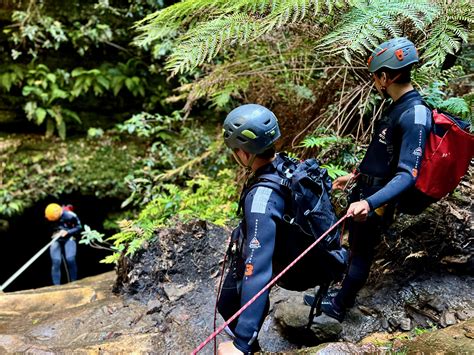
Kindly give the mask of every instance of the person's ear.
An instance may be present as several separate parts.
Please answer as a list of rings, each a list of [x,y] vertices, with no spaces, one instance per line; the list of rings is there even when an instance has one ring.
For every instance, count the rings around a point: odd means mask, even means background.
[[[380,75],[379,80],[381,84],[381,85],[385,87],[388,80],[388,76],[387,76],[386,72],[381,72]]]

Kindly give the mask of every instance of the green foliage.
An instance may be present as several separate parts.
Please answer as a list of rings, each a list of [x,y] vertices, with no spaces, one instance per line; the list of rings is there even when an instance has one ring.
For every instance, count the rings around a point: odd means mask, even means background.
[[[88,129],[87,133],[87,137],[90,139],[95,139],[100,138],[104,136],[104,130],[100,128],[94,128],[92,127]]]
[[[373,0],[320,1],[310,0],[265,1],[243,0],[235,1],[215,0],[185,0],[154,13],[138,23],[137,27],[142,33],[137,39],[137,43],[142,46],[148,46],[168,38],[176,38],[174,47],[168,61],[167,68],[174,73],[188,72],[214,58],[225,48],[252,42],[267,34],[294,24],[314,26],[328,24],[334,29],[321,38],[314,38],[318,44],[318,48],[332,54],[342,53],[350,63],[353,53],[365,55],[389,36],[395,37],[403,35],[409,25],[411,31],[429,35],[423,46],[425,50],[426,65],[440,65],[447,53],[452,53],[459,48],[461,42],[467,42],[467,29],[464,23],[472,23],[473,4],[467,0],[462,0],[450,5],[424,0],[399,0],[395,1]],[[179,33],[184,27],[185,33]]]
[[[152,51],[163,53],[163,45],[169,52],[166,66],[172,74],[187,73],[179,78],[182,85],[177,95],[169,99],[173,101],[186,99],[184,110],[187,114],[199,99],[207,99],[219,109],[227,109],[243,98],[266,105],[286,104],[288,108],[283,109],[284,119],[296,119],[321,113],[309,124],[333,129],[340,135],[354,132],[356,138],[368,137],[373,123],[381,115],[380,104],[384,101],[369,94],[372,88],[366,69],[366,57],[377,45],[393,36],[408,36],[420,49],[422,71],[439,68],[446,56],[470,40],[467,35],[472,22],[473,7],[470,1],[451,2],[424,0],[400,0],[394,1],[372,0],[322,1],[299,0],[271,1],[184,0],[146,17],[136,25],[141,33],[135,42],[143,48],[156,48]],[[453,29],[444,33],[444,39],[438,36],[442,27]],[[449,105],[459,110],[460,100],[454,100]],[[431,77],[423,88],[435,81]],[[296,123],[295,129],[305,129]],[[354,121],[359,121],[354,129]]]
[[[137,38],[137,43],[143,47],[171,36],[175,36],[181,26],[185,26],[192,23],[187,32],[179,36],[176,41],[177,45],[168,61],[167,68],[174,73],[189,71],[215,57],[223,47],[236,44],[242,45],[255,40],[270,32],[289,24],[300,22],[308,18],[313,18],[323,11],[322,4],[330,14],[335,7],[341,7],[352,1],[333,1],[299,0],[289,1],[241,0],[237,1],[215,0],[184,0],[147,17],[142,21],[138,23],[138,28],[143,34]]]
[[[107,133],[99,139],[87,140],[71,138],[65,142],[55,138],[39,140],[37,136],[30,136],[22,135],[18,137],[14,135],[0,139],[0,148],[11,146],[8,150],[2,150],[0,157],[0,216],[10,216],[19,213],[41,200],[48,197],[58,197],[64,194],[76,193],[99,198],[111,197],[120,199],[124,199],[130,194],[124,181],[130,170],[138,169],[140,158],[145,156],[145,145],[129,137],[124,141],[120,141],[120,137]]]
[[[474,121],[472,110],[472,103],[473,97],[472,93],[468,93],[460,97],[455,97],[451,84],[460,78],[466,77],[462,66],[455,66],[447,70],[441,70],[431,67],[424,67],[414,72],[413,80],[417,86],[421,88],[421,92],[426,102],[433,108],[439,109],[450,113],[463,119],[471,121],[471,126]]]
[[[471,107],[468,103],[464,98],[457,97],[453,97],[447,98],[447,94],[445,91],[447,83],[443,82],[435,81],[424,91],[424,97],[426,101],[431,107],[439,109],[450,113],[461,118],[473,120],[472,114]]]
[[[5,50],[1,55],[0,87],[6,93],[17,95],[19,89],[24,99],[21,105],[24,109],[27,118],[36,124],[46,126],[46,135],[50,136],[56,131],[63,140],[66,136],[66,128],[70,122],[81,123],[78,108],[82,111],[85,103],[96,105],[100,110],[120,94],[136,97],[135,106],[142,104],[143,108],[148,108],[165,103],[160,101],[167,94],[163,76],[159,75],[154,64],[147,62],[147,55],[140,51],[130,51],[127,47],[133,33],[129,31],[130,21],[162,6],[162,2],[134,2],[129,5],[123,4],[119,7],[111,7],[108,2],[100,1],[73,9],[74,15],[70,17],[59,17],[55,12],[49,13],[43,1],[29,0],[25,6],[18,4],[18,11],[12,11],[11,24],[3,28]],[[79,6],[79,1],[68,4],[73,7]],[[75,12],[80,11],[79,17]]]
[[[430,35],[426,41],[420,47],[423,52],[421,57],[425,60],[424,66],[439,66],[443,63],[447,53],[454,54],[460,50],[462,43],[467,43],[469,35],[469,28],[474,22],[474,6],[472,1],[468,0],[459,0],[453,1],[448,4],[446,1],[438,0],[437,4],[440,10],[437,15],[433,20],[429,29]]]
[[[385,41],[388,35],[391,37],[400,37],[409,22],[414,28],[414,30],[423,31],[433,20],[440,10],[431,2],[424,0],[413,0],[389,1],[379,0],[377,1],[363,1],[355,2],[352,8],[344,14],[335,29],[322,39],[318,48],[333,54],[342,54],[349,63],[354,53],[360,54],[363,56],[375,49],[379,43]]]
[[[179,186],[175,184],[165,184],[161,185],[159,194],[146,205],[135,220],[124,220],[119,223],[121,231],[109,239],[118,251],[103,261],[109,263],[117,260],[123,251],[126,255],[132,255],[142,246],[144,242],[152,238],[157,228],[172,225],[175,218],[185,221],[193,219],[203,219],[222,226],[234,216],[237,208],[237,188],[235,184],[229,182],[235,181],[235,175],[232,170],[224,169],[215,176],[210,176],[199,174],[186,182],[185,186]]]
[[[341,137],[334,134],[334,132],[326,129],[317,129],[315,132],[305,138],[301,143],[301,147],[308,149],[315,149],[314,154],[316,156],[322,161],[323,167],[327,169],[330,176],[332,178],[348,174],[348,171],[352,171],[353,169],[361,159],[362,148],[352,137]]]
[[[23,208],[23,203],[21,199],[15,198],[15,191],[8,191],[0,188],[0,215],[8,216],[12,216],[20,212]]]
[[[104,243],[104,237],[105,235],[95,230],[92,230],[88,225],[84,225],[84,229],[81,233],[81,238],[78,244],[82,244],[89,245],[94,242]]]

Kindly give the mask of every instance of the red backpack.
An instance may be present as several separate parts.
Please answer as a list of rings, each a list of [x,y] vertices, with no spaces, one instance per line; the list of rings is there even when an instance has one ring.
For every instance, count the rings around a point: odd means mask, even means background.
[[[437,201],[452,192],[466,173],[474,154],[474,135],[469,132],[469,124],[446,113],[433,110],[433,126],[426,142],[424,154],[415,188],[404,194],[398,208],[400,212],[411,214],[419,214],[430,204]]]

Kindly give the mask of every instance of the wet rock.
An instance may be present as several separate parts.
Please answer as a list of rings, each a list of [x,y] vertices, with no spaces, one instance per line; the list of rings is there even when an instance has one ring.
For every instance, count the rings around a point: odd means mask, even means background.
[[[402,318],[399,323],[400,323],[400,329],[404,331],[410,331],[412,327],[412,323],[410,318]]]
[[[469,321],[448,327],[444,329],[424,333],[412,340],[404,340],[405,350],[408,353],[437,353],[468,354],[474,353],[474,341],[466,335],[470,333],[465,329],[474,327],[474,319],[467,320]]]
[[[311,330],[315,336],[318,341],[326,341],[332,339],[336,339],[342,331],[342,325],[336,320],[322,313],[320,316],[314,318],[311,326]]]
[[[351,343],[343,342],[338,342],[334,343],[327,343],[319,345],[316,347],[308,348],[298,351],[298,354],[316,354],[320,355],[343,354],[358,354],[377,353],[381,353],[382,349],[379,348],[373,344],[365,344],[359,345]]]
[[[455,315],[454,313],[448,311],[444,311],[441,316],[440,319],[440,323],[442,327],[444,327],[456,324],[456,320]]]
[[[387,330],[388,328],[389,330],[389,323],[387,319],[386,318],[382,318],[381,321],[381,326],[382,328]]]
[[[160,300],[156,299],[157,300],[152,300],[148,301],[147,306],[147,310],[146,314],[152,314],[160,311],[162,307]]]
[[[455,314],[457,318],[461,321],[468,320],[466,319],[474,318],[474,310],[467,309],[465,310],[461,310],[456,312]]]
[[[371,316],[375,316],[377,315],[377,311],[374,309],[363,305],[359,305],[358,308],[363,314]]]
[[[444,300],[440,297],[435,297],[433,298],[427,302],[427,305],[435,310],[440,313],[444,311],[447,307],[446,300]]]
[[[291,300],[275,305],[275,319],[279,322],[283,334],[296,342],[302,342],[308,344],[314,344],[337,339],[342,330],[342,326],[338,321],[323,314],[313,319],[313,323],[308,331],[307,327],[310,310],[310,307],[303,304],[298,304]]]
[[[186,285],[177,285],[169,283],[164,285],[164,290],[166,295],[170,301],[174,302],[178,300],[183,296],[188,293],[192,291],[194,287],[192,284]]]
[[[80,283],[65,284],[62,288],[53,287],[46,287],[35,290],[30,290],[8,293],[3,293],[0,299],[0,309],[7,310],[10,315],[32,314],[36,315],[47,314],[55,311],[59,309],[65,309],[74,308],[91,302],[95,300],[102,300],[105,296],[104,291],[90,286],[80,286]],[[110,272],[105,274],[97,276],[94,279],[98,287],[103,283],[110,283],[110,279],[114,277],[114,273]]]
[[[392,328],[397,329],[400,324],[399,320],[393,317],[391,317],[388,319],[388,323]]]

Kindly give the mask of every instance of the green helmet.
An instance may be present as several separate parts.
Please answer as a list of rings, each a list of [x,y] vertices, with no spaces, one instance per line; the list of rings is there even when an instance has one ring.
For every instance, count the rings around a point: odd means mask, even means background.
[[[258,154],[262,153],[270,147],[280,136],[280,132],[277,119],[273,112],[263,106],[256,104],[245,104],[234,109],[228,114],[224,122],[224,141],[227,146],[232,149],[241,149],[246,152],[253,154]]]
[[[413,43],[406,38],[400,37],[402,38],[395,38],[385,42],[378,46],[369,58],[367,63],[368,65],[369,72],[373,73],[382,68],[396,69],[400,69],[419,61],[418,53]]]

